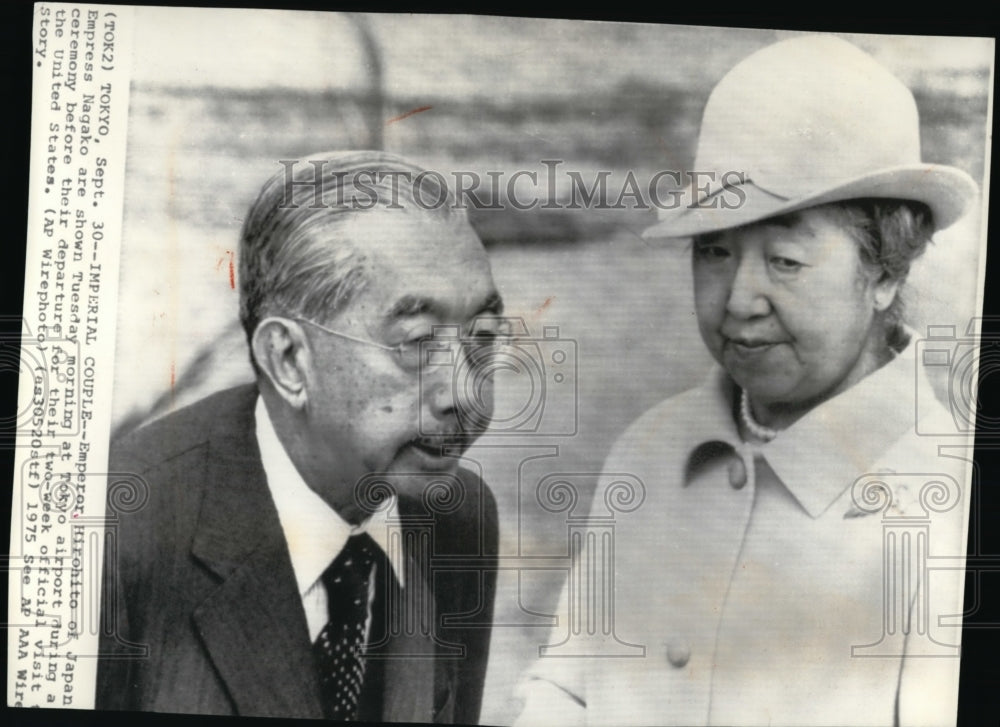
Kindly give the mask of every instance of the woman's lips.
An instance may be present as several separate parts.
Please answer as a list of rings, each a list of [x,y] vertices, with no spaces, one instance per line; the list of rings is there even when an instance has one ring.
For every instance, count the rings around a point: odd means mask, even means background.
[[[730,352],[741,358],[751,358],[759,356],[766,353],[775,347],[781,345],[782,341],[776,341],[760,339],[727,339],[725,345]]]

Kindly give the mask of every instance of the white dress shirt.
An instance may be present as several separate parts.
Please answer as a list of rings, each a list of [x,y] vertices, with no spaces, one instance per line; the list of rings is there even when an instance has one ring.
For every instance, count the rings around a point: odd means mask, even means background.
[[[403,564],[395,561],[400,557],[396,550],[388,547],[389,520],[396,518],[397,503],[394,495],[388,504],[357,527],[348,523],[314,491],[305,482],[292,462],[276,434],[262,398],[258,397],[255,412],[256,435],[268,486],[276,507],[289,552],[304,610],[311,640],[315,641],[329,619],[327,594],[320,577],[341,551],[350,536],[366,532],[388,556],[395,578],[403,586]],[[369,593],[369,624],[375,585],[372,581]]]

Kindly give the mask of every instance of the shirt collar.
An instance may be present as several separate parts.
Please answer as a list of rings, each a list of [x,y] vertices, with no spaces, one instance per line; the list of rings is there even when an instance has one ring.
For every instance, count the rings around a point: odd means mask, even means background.
[[[814,408],[768,443],[754,446],[805,510],[815,519],[824,513],[857,478],[876,465],[878,457],[915,425],[914,393],[917,387],[930,387],[916,363],[912,343],[889,362],[848,389]],[[691,454],[707,441],[723,441],[738,450],[742,445],[734,420],[734,403],[738,390],[724,371],[717,367],[708,381],[701,387],[704,399],[703,414],[693,431]]]
[[[289,552],[300,595],[304,596],[341,551],[350,536],[366,532],[388,556],[394,574],[401,587],[405,586],[403,563],[398,560],[403,556],[388,545],[389,522],[399,522],[396,495],[391,496],[388,504],[359,525],[353,526],[345,520],[314,491],[304,481],[278,438],[262,398],[258,396],[255,411],[255,430],[267,483],[276,507]]]

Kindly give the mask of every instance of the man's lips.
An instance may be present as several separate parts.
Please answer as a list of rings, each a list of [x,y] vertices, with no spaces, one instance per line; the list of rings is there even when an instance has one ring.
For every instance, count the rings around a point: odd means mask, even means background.
[[[451,433],[445,435],[425,435],[414,439],[409,442],[409,446],[421,452],[436,458],[442,458],[455,455],[466,449],[469,443],[461,434]]]

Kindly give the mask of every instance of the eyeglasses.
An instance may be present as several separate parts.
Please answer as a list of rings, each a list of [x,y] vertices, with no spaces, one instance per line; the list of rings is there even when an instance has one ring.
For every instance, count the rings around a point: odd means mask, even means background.
[[[459,327],[448,325],[434,327],[434,334],[406,340],[392,346],[341,332],[326,327],[309,319],[294,317],[296,321],[307,324],[331,335],[357,343],[374,347],[393,353],[400,367],[408,371],[416,371],[429,366],[455,366],[449,355],[455,344],[459,344],[465,353],[469,364],[475,367],[484,366],[491,356],[497,349],[510,343],[512,339],[506,328],[499,331],[482,329],[478,330],[473,326],[474,334],[466,337],[459,337]]]

